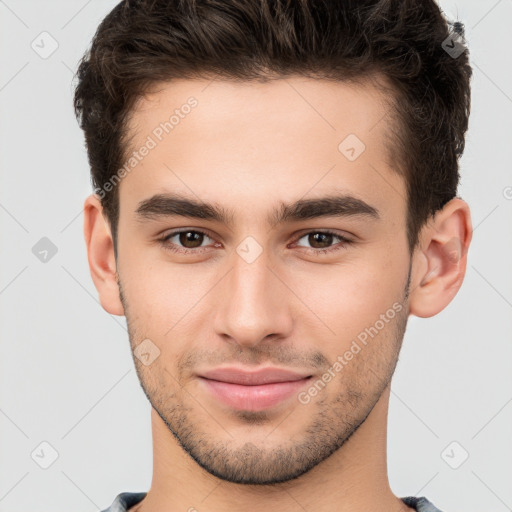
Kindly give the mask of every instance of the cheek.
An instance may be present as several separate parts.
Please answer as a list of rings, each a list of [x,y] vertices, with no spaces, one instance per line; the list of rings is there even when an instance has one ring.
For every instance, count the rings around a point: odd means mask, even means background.
[[[333,347],[348,343],[367,328],[373,325],[402,298],[407,261],[398,261],[391,251],[385,252],[376,251],[372,255],[368,250],[366,258],[354,258],[340,265],[319,267],[315,274],[306,272],[290,275],[290,286],[303,300],[305,306],[300,306],[304,312],[300,321],[309,323],[309,328],[318,330],[320,325],[327,336],[324,340],[332,339]]]
[[[129,299],[130,303],[137,312],[151,312],[155,313],[168,303],[171,308],[173,304],[173,299],[183,291],[182,274],[180,267],[164,260],[163,250],[153,245],[131,244],[130,248],[123,247],[123,252],[120,252],[119,265],[121,277],[123,278],[123,286]]]
[[[314,264],[306,262],[281,268],[281,278],[290,286],[281,288],[282,302],[306,330],[315,330],[318,338],[320,326],[327,337],[349,340],[374,323],[402,296],[407,260],[397,243],[382,242],[367,245],[341,257],[339,263]],[[174,332],[186,330],[194,325],[194,317],[209,304],[208,292],[215,289],[227,269],[222,266],[222,261],[207,261],[195,264],[182,264],[170,263],[161,253],[156,258],[154,249],[140,248],[132,251],[122,262],[123,289],[126,283],[126,295],[133,319],[157,339],[168,339]]]
[[[160,340],[164,349],[178,332],[182,333],[193,327],[202,305],[208,304],[208,291],[212,289],[222,274],[213,270],[203,270],[199,271],[197,266],[191,265],[178,265],[165,261],[155,261],[145,264],[134,260],[134,265],[124,264],[123,269],[123,287],[129,307],[130,319],[137,329],[151,339]],[[180,350],[173,341],[173,350]]]

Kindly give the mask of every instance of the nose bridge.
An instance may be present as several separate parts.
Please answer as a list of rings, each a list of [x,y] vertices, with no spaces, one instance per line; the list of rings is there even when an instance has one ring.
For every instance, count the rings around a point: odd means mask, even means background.
[[[217,334],[225,337],[228,336],[241,345],[255,345],[271,334],[280,337],[288,336],[292,321],[288,307],[288,301],[283,300],[283,285],[270,269],[270,257],[262,248],[256,256],[255,249],[250,240],[246,246],[243,241],[232,256],[232,269],[223,281],[215,325]]]

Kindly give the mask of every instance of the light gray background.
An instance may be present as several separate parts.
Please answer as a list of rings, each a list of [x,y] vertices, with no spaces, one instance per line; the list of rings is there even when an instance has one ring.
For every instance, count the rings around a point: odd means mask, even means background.
[[[118,0],[60,1],[0,0],[1,65],[0,70],[0,227],[1,231],[0,268],[1,385],[0,394],[0,511],[95,511],[108,507],[119,492],[149,490],[152,470],[150,407],[139,385],[131,357],[124,317],[112,317],[101,308],[89,273],[82,231],[84,197],[92,192],[83,138],[72,111],[72,78],[79,59],[88,46],[100,20],[111,10]],[[465,281],[458,295],[443,312],[430,320],[411,317],[393,384],[389,416],[389,478],[396,495],[424,495],[446,512],[512,511],[512,356],[511,352],[512,286],[512,94],[511,37],[512,0],[440,2],[445,12],[464,21],[474,71],[472,109],[459,193],[471,206],[474,231]],[[60,45],[53,54],[44,60],[30,46],[46,30]],[[31,248],[44,236],[56,245],[58,252],[45,263],[36,258]],[[35,463],[50,462],[51,450],[40,443],[46,441],[58,452],[58,459],[46,470]],[[458,469],[452,469],[445,460],[458,461],[464,449],[470,456]],[[458,444],[453,452],[444,450],[455,440]]]

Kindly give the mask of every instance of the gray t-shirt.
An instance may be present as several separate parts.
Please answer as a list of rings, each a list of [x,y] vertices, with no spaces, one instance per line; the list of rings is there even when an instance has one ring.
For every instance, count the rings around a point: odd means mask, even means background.
[[[101,512],[126,512],[128,509],[137,504],[146,496],[147,492],[123,492],[118,495],[110,507]],[[419,512],[443,512],[436,507],[425,497],[419,497],[410,496],[401,498],[404,503]]]

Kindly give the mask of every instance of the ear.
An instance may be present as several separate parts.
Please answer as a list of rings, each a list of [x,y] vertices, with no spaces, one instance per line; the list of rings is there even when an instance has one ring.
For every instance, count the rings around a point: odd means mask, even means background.
[[[415,277],[411,281],[410,304],[410,313],[418,317],[430,317],[436,315],[448,305],[461,287],[465,274],[467,259],[467,254],[472,237],[472,227],[469,207],[466,202],[458,198],[454,198],[445,205],[421,231],[419,238],[419,247],[414,255]]]
[[[86,198],[84,205],[84,235],[87,249],[89,266],[92,279],[99,295],[101,305],[109,314],[124,316],[124,309],[120,299],[115,257],[110,227],[103,214],[103,209],[98,195],[94,194]]]

